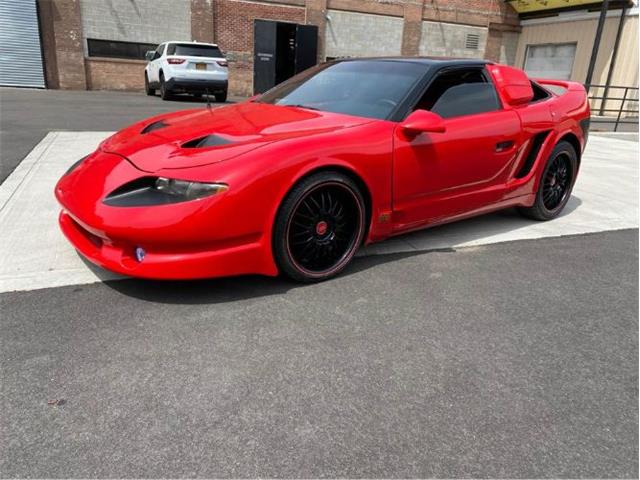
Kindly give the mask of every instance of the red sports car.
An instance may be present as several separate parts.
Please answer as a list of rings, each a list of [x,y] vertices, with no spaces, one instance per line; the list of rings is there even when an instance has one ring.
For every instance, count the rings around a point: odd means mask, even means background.
[[[556,217],[569,199],[587,137],[590,111],[583,86],[572,82],[530,79],[521,70],[480,60],[420,58],[344,59],[319,65],[246,102],[214,109],[204,108],[161,115],[129,126],[101,143],[96,151],[70,167],[54,189],[62,208],[59,221],[65,235],[82,255],[100,266],[130,276],[163,279],[199,278],[255,273],[275,276],[280,272],[300,281],[319,281],[334,276],[347,266],[360,246],[395,235],[508,207],[517,207],[526,216],[542,221]]]

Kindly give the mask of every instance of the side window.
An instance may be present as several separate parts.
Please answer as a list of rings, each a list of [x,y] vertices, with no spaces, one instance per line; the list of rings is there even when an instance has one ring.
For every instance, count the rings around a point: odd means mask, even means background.
[[[162,55],[163,49],[164,51],[165,44],[162,44],[157,47],[154,57],[154,59],[160,58]]]
[[[167,52],[166,54],[167,56],[176,54],[175,53],[176,45],[175,43],[171,43],[173,44],[169,44],[167,48]]]
[[[414,109],[422,109],[431,111],[445,118],[495,111],[500,109],[500,103],[494,86],[481,68],[468,68],[451,70],[440,73],[430,85]]]

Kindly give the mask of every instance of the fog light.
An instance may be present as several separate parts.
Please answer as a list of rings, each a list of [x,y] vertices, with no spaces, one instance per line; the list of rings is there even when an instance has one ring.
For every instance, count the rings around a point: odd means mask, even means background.
[[[135,258],[136,258],[138,262],[142,262],[144,258],[146,253],[144,249],[140,247],[136,247],[135,252]]]

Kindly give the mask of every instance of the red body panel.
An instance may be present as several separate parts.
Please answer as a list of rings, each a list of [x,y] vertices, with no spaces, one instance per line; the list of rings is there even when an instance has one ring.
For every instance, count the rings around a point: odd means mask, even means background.
[[[101,144],[98,150],[57,183],[55,193],[64,210],[60,216],[60,227],[74,246],[91,261],[107,269],[133,276],[152,278],[196,278],[253,273],[275,275],[278,271],[272,255],[272,227],[280,204],[295,183],[310,172],[320,169],[339,169],[349,173],[365,187],[369,206],[369,226],[366,243],[377,241],[404,232],[510,206],[532,205],[545,158],[560,138],[570,135],[583,149],[585,140],[580,121],[590,116],[584,90],[579,84],[561,82],[567,93],[538,102],[515,105],[513,99],[523,92],[517,89],[500,91],[500,85],[511,72],[494,65],[487,67],[497,86],[504,107],[500,111],[446,119],[446,132],[409,135],[396,122],[249,102],[211,110],[205,109],[177,112],[149,119],[122,130]],[[151,174],[184,180],[227,183],[228,191],[193,201],[148,207],[113,207],[102,202],[106,195],[125,183]],[[542,132],[547,134],[537,159],[527,175],[517,178],[535,137]],[[203,148],[185,148],[182,144],[212,133],[231,143]],[[142,134],[142,128],[161,119],[166,127]],[[135,260],[135,247],[146,249],[144,261]]]

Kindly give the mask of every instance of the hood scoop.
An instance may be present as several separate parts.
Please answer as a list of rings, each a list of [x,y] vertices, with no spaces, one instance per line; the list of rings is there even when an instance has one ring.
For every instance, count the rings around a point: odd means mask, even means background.
[[[232,141],[220,136],[213,134],[194,139],[182,144],[182,148],[201,148],[208,147],[225,145],[233,143]]]
[[[141,130],[141,134],[145,134],[168,126],[163,120],[159,120],[157,121],[152,123],[146,126]]]

